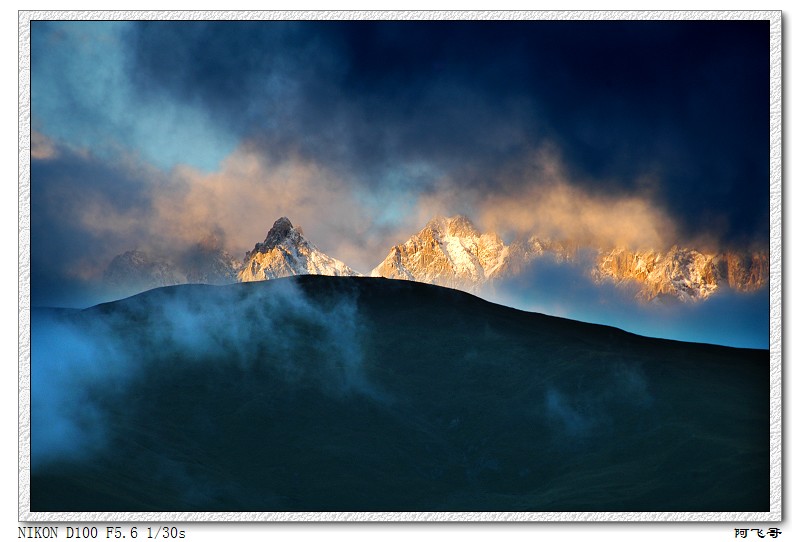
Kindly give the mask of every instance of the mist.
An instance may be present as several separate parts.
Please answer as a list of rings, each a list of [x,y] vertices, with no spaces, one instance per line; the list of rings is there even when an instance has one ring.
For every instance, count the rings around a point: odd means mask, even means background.
[[[241,284],[233,287],[185,286],[155,290],[115,303],[113,311],[102,305],[85,311],[33,309],[31,325],[31,459],[33,471],[60,461],[85,462],[112,445],[107,421],[111,412],[140,407],[148,389],[158,390],[160,380],[185,379],[190,386],[193,375],[237,375],[243,383],[253,378],[246,375],[267,374],[291,387],[311,387],[333,398],[356,396],[383,401],[388,400],[369,381],[365,373],[361,341],[364,323],[358,312],[356,296],[342,295],[328,302],[314,302],[290,281],[277,281],[259,288]]]

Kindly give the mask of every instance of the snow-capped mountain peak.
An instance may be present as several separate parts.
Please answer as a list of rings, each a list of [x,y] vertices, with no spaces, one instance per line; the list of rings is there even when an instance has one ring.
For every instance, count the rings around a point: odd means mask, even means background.
[[[634,285],[638,291],[636,297],[642,301],[674,299],[686,302],[709,299],[723,283],[735,290],[749,291],[758,289],[768,281],[768,255],[764,253],[704,253],[697,250],[676,246],[667,251],[633,251],[622,248],[607,250],[580,246],[568,240],[557,240],[534,236],[507,245],[494,233],[480,233],[468,218],[460,215],[448,218],[439,216],[432,219],[406,242],[392,247],[384,261],[371,271],[371,275],[424,282],[475,292],[488,283],[495,283],[522,273],[538,265],[537,260],[545,256],[560,265],[585,267],[585,273],[597,283],[607,280]],[[578,258],[579,254],[592,255],[594,259]]]
[[[336,276],[356,276],[360,275],[342,262],[323,253],[314,245],[305,239],[300,228],[295,228],[287,217],[281,217],[273,224],[264,241],[255,245],[254,249],[246,253],[243,266],[238,275],[238,280],[244,282],[266,280],[295,275],[314,274]]]
[[[496,234],[481,234],[467,217],[459,215],[449,218],[438,216],[429,221],[424,228],[403,244],[394,246],[382,263],[372,270],[372,276],[378,276],[418,281],[471,291],[474,291],[504,267],[509,253],[508,248]]]
[[[290,220],[286,217],[281,217],[275,221],[272,227],[269,231],[263,243],[256,244],[256,249],[261,252],[265,252],[280,245],[283,241],[298,242],[298,236],[302,237],[299,231],[294,228]]]
[[[450,217],[436,216],[404,243],[393,246],[383,261],[371,271],[371,276],[418,281],[479,293],[485,286],[523,275],[547,261],[560,265],[576,267],[597,284],[605,281],[632,286],[638,299],[645,302],[675,299],[686,302],[706,300],[725,286],[737,291],[755,291],[766,285],[769,279],[769,255],[765,252],[705,252],[678,246],[663,250],[600,249],[578,245],[570,241],[533,236],[507,244],[494,232],[481,233],[466,216],[458,215]],[[337,276],[356,276],[361,275],[342,262],[325,254],[305,238],[303,231],[286,217],[279,217],[269,230],[264,240],[256,244],[243,260],[233,259],[222,247],[222,239],[212,233],[191,247],[162,254],[149,254],[140,250],[126,252],[115,257],[104,272],[105,285],[127,294],[155,287],[189,282],[216,284],[265,280],[295,275],[314,274]]]

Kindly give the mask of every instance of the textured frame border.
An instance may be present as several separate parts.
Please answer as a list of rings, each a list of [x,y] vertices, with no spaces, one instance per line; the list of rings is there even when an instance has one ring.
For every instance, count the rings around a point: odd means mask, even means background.
[[[319,521],[355,522],[425,522],[475,522],[676,521],[687,522],[782,521],[782,511],[782,216],[782,12],[776,11],[398,11],[19,11],[18,86],[19,110],[18,141],[18,253],[19,288],[18,353],[18,407],[19,439],[18,520],[26,522],[39,521],[125,522],[174,521],[298,522]],[[508,512],[478,513],[389,512],[375,513],[308,513],[286,512],[232,513],[173,512],[165,513],[39,513],[30,511],[30,154],[31,147],[30,60],[30,21],[37,20],[213,20],[442,20],[719,20],[769,20],[770,27],[770,357],[770,512],[722,512],[694,513],[672,512],[633,513],[569,512],[564,513]]]

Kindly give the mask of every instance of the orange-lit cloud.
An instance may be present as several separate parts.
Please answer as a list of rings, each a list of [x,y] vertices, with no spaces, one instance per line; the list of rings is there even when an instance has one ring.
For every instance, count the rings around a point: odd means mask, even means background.
[[[634,249],[664,248],[676,242],[677,231],[674,221],[653,199],[645,195],[617,194],[591,192],[572,181],[558,157],[552,150],[544,150],[535,155],[529,168],[521,174],[525,177],[512,183],[519,189],[485,195],[479,204],[480,210],[476,218],[485,228],[513,233],[518,236],[536,236],[558,240],[568,240],[580,245],[600,248],[623,247]],[[504,178],[500,184],[508,185]]]
[[[58,155],[55,145],[52,140],[43,134],[35,130],[31,130],[31,158],[38,160],[49,160],[57,157]]]
[[[109,253],[96,257],[97,274],[102,273],[101,263],[126,250],[141,249],[164,255],[187,248],[212,234],[221,238],[221,244],[238,259],[257,242],[262,241],[275,219],[287,215],[297,227],[301,225],[307,238],[329,255],[366,274],[383,259],[394,244],[403,243],[436,215],[467,214],[483,231],[498,231],[508,241],[533,235],[595,247],[662,248],[675,241],[676,228],[666,213],[647,196],[594,194],[571,181],[553,149],[533,153],[528,167],[511,172],[499,172],[484,185],[497,190],[486,191],[477,186],[465,187],[446,177],[435,180],[436,189],[418,195],[410,185],[404,214],[395,217],[392,223],[377,227],[375,222],[381,206],[367,203],[357,193],[365,188],[349,182],[318,164],[292,155],[278,163],[244,146],[225,159],[217,172],[206,173],[183,165],[166,174],[142,169],[138,170],[146,203],[121,210],[102,194],[84,194],[80,203],[81,226],[97,235],[118,240],[119,245],[107,244]],[[86,262],[81,262],[83,276],[89,273]],[[125,166],[135,170],[135,160]]]
[[[415,226],[414,220],[406,220],[399,234],[393,226],[375,227],[374,217],[380,206],[366,203],[358,197],[357,188],[315,162],[291,156],[277,163],[243,146],[224,160],[218,171],[207,173],[184,165],[165,173],[129,156],[119,157],[114,167],[125,173],[90,183],[80,194],[59,189],[66,209],[64,219],[90,234],[95,241],[90,250],[66,270],[72,275],[84,279],[101,277],[105,268],[114,256],[130,250],[144,250],[161,257],[169,258],[214,234],[233,257],[240,258],[258,242],[263,241],[274,221],[282,216],[288,216],[295,226],[301,226],[307,239],[327,254],[366,274],[382,260],[392,243],[402,241],[398,237]],[[123,191],[131,204],[121,204],[116,191],[109,189],[122,176],[126,178]]]
[[[365,210],[360,206],[347,185],[339,178],[312,162],[291,158],[279,163],[271,162],[263,156],[242,149],[235,152],[224,161],[219,171],[208,174],[186,167],[179,167],[173,171],[169,186],[163,187],[153,195],[153,235],[186,246],[197,242],[210,233],[223,234],[223,244],[237,257],[241,257],[257,242],[262,241],[275,220],[282,216],[288,216],[295,226],[301,226],[307,238],[325,252],[354,266],[348,259],[363,251],[358,245],[367,226],[364,220]],[[370,269],[358,269],[366,273]]]

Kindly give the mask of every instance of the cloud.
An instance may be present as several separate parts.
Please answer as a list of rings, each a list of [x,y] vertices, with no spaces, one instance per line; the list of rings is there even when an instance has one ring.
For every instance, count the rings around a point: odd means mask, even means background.
[[[132,245],[136,247],[147,242],[149,220],[151,216],[150,194],[165,178],[159,171],[140,162],[119,155],[115,161],[107,161],[84,150],[78,150],[53,142],[54,154],[47,159],[33,158],[31,162],[31,300],[34,305],[55,303],[72,307],[78,301],[74,294],[80,289],[86,295],[86,289],[97,289],[90,282],[99,278],[111,258]],[[93,301],[99,300],[95,295],[89,295]]]
[[[674,220],[648,195],[658,191],[658,182],[652,178],[639,193],[589,190],[563,162],[557,150],[551,145],[528,151],[525,162],[511,164],[486,178],[483,186],[462,186],[451,176],[423,168],[400,170],[397,182],[365,187],[299,154],[288,154],[278,161],[245,144],[223,160],[218,171],[206,172],[184,165],[165,172],[124,153],[109,162],[85,152],[75,152],[66,147],[56,147],[57,158],[33,160],[33,200],[32,257],[38,271],[44,270],[40,262],[56,259],[60,264],[50,282],[57,283],[59,274],[72,280],[99,281],[112,257],[130,250],[144,250],[156,257],[176,260],[194,245],[212,235],[237,259],[264,238],[273,221],[287,215],[323,252],[366,274],[383,259],[393,245],[404,242],[435,215],[467,214],[485,231],[497,231],[507,242],[535,235],[595,247],[666,248],[680,241]],[[429,176],[428,188],[417,192],[402,183],[403,174]]]
[[[569,402],[563,395],[554,389],[548,389],[545,398],[545,411],[549,419],[553,420],[561,426],[569,437],[583,436],[588,432],[592,424],[591,417],[583,413]]]
[[[640,362],[633,359],[604,359],[595,373],[575,375],[573,381],[562,381],[559,388],[549,383],[543,396],[545,420],[556,430],[559,437],[563,436],[580,441],[592,437],[611,434],[617,429],[613,426],[621,421],[617,418],[620,406],[626,411],[634,408],[640,415],[647,412],[654,402],[647,375]],[[625,419],[624,423],[630,423],[631,419]]]
[[[166,253],[179,251],[215,232],[237,258],[262,239],[275,218],[286,215],[322,250],[366,274],[381,261],[392,245],[404,242],[434,215],[467,214],[484,229],[498,229],[505,239],[532,234],[595,244],[662,248],[673,243],[734,248],[768,243],[768,118],[768,27],[756,23],[600,22],[196,22],[84,23],[41,21],[32,25],[33,211],[32,269],[40,292],[48,273],[67,281],[97,278],[114,255],[136,248]]]
[[[525,166],[526,154],[550,141],[570,167],[574,187],[591,194],[607,190],[636,196],[645,177],[657,177],[660,191],[649,196],[670,216],[682,237],[696,237],[709,232],[720,243],[767,242],[769,217],[768,174],[768,112],[769,27],[765,22],[587,21],[488,22],[484,21],[354,22],[147,23],[133,26],[126,43],[136,70],[136,91],[196,105],[274,161],[290,152],[321,165],[362,190],[381,183],[412,163],[425,165],[433,175],[407,179],[405,192],[423,194],[441,189],[439,180],[446,175],[457,190],[487,192],[497,170]],[[602,227],[604,221],[589,221],[582,229]],[[618,211],[635,212],[633,201]]]
[[[178,163],[189,163],[208,170],[214,169],[220,159],[234,148],[236,141],[229,131],[213,121],[208,112],[188,101],[177,100],[165,95],[154,96],[141,92],[136,83],[139,76],[131,62],[131,52],[126,45],[127,37],[136,23],[108,21],[32,21],[31,26],[31,114],[34,125],[50,137],[75,148],[88,148],[97,156],[111,157],[121,149],[130,154],[138,155],[161,168],[168,169]]]
[[[42,133],[32,129],[31,134],[31,158],[37,160],[49,160],[57,157],[57,153],[55,145],[53,141]]]
[[[288,216],[295,226],[301,226],[306,237],[323,251],[362,272],[369,272],[377,255],[384,247],[383,228],[372,228],[378,210],[360,198],[356,188],[320,164],[294,156],[288,156],[279,162],[245,148],[241,148],[224,160],[219,171],[206,174],[190,167],[177,167],[171,176],[169,189],[153,194],[152,201],[154,211],[152,234],[162,236],[164,243],[193,244],[206,231],[213,228],[224,233],[226,247],[239,256],[264,239],[274,220],[282,216]]]
[[[416,221],[420,226],[436,215],[465,214],[473,219],[482,231],[496,231],[508,242],[517,239],[525,240],[532,236],[549,239],[571,241],[579,245],[598,248],[625,247],[635,249],[668,248],[674,244],[682,244],[676,220],[655,196],[660,189],[660,182],[654,177],[641,178],[636,190],[619,189],[593,190],[591,185],[611,187],[619,184],[614,179],[591,181],[581,177],[565,164],[559,150],[552,144],[544,144],[538,147],[530,147],[520,159],[486,174],[481,183],[464,186],[451,176],[442,176],[434,187],[420,194],[417,199]]]
[[[34,309],[31,316],[31,459],[33,468],[58,459],[82,460],[104,446],[107,432],[104,426],[104,414],[100,405],[92,399],[98,389],[117,389],[132,378],[136,366],[130,362],[130,354],[125,343],[111,338],[110,329],[104,322],[97,323],[90,329],[84,329],[54,313]]]
[[[224,370],[235,382],[237,374],[274,375],[290,388],[310,386],[335,399],[356,395],[385,402],[389,398],[370,383],[363,369],[362,334],[365,327],[354,296],[344,293],[328,304],[319,303],[306,296],[301,289],[288,280],[265,285],[225,287],[191,286],[172,292],[155,291],[119,302],[114,309],[60,312],[36,308],[31,315],[31,458],[34,471],[56,461],[85,462],[109,445],[115,428],[106,425],[114,408],[136,409],[148,402],[139,390],[150,382],[182,378],[201,366],[205,375]]]
[[[509,231],[519,237],[526,238],[532,235],[557,240],[569,240],[579,245],[599,248],[626,247],[632,249],[663,249],[679,242],[677,227],[667,211],[645,195],[626,192],[616,193],[593,191],[587,188],[587,183],[574,183],[561,160],[551,147],[545,147],[536,153],[530,165],[513,183],[501,180],[501,186],[513,186],[515,189],[486,194],[479,203],[479,220],[486,228],[496,231]]]
[[[288,216],[319,249],[367,275],[394,243],[402,242],[419,227],[414,206],[394,205],[390,192],[364,190],[321,165],[296,155],[286,155],[283,160],[274,160],[245,145],[226,158],[215,172],[205,172],[184,164],[165,172],[134,156],[121,153],[108,158],[54,143],[55,155],[48,159],[34,158],[31,167],[33,305],[83,306],[110,299],[101,284],[104,271],[115,256],[130,250],[142,250],[154,257],[178,261],[188,249],[212,235],[233,257],[240,258],[266,235],[276,218]],[[86,301],[80,302],[71,294],[79,292]],[[86,288],[96,292],[86,297]],[[387,220],[389,207],[395,210]]]
[[[567,198],[606,191],[632,196],[618,212],[636,215],[642,178],[657,177],[660,189],[649,198],[670,215],[682,234],[697,236],[712,226],[717,239],[742,235],[766,239],[768,218],[767,168],[768,140],[757,136],[768,120],[767,108],[758,109],[759,97],[768,98],[765,85],[756,84],[768,61],[768,28],[749,23],[601,22],[257,22],[223,23],[186,21],[125,23],[35,22],[32,28],[32,113],[41,134],[112,160],[120,153],[138,157],[166,171],[180,163],[207,173],[220,171],[223,158],[244,148],[270,165],[292,162],[317,167],[342,180],[344,190],[381,193],[398,199],[440,193],[495,194],[498,171],[525,170],[532,154],[549,142],[569,166],[571,191],[552,192],[553,203],[559,205]],[[530,178],[522,173],[509,197],[526,194]],[[581,231],[602,228],[607,221],[600,218],[580,225]],[[34,158],[51,152],[39,139]],[[570,27],[582,29],[578,38]]]

